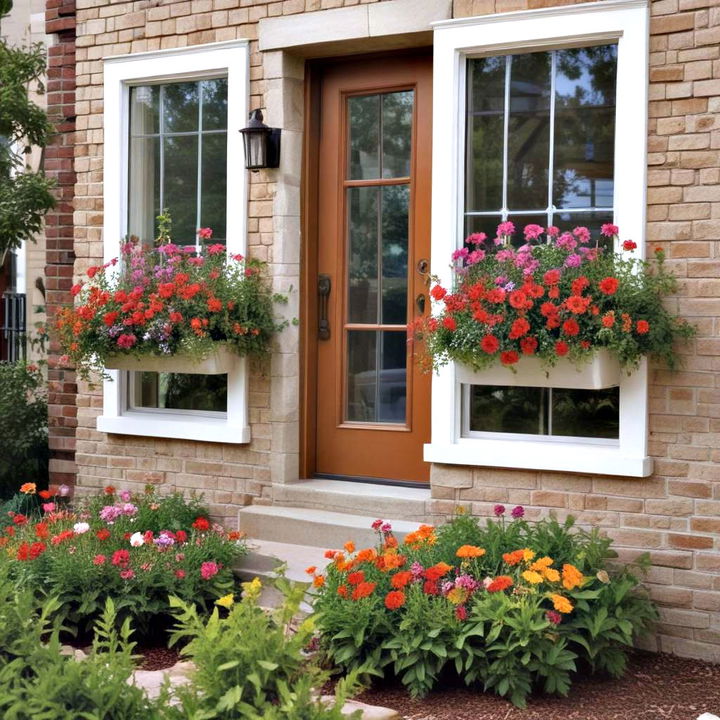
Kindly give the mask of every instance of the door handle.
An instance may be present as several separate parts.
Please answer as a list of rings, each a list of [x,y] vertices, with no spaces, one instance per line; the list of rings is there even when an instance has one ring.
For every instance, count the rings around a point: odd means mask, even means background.
[[[426,298],[424,294],[420,293],[416,298],[415,302],[417,310],[419,315],[423,315],[425,311],[426,303]]]
[[[328,300],[331,289],[331,280],[330,275],[324,274],[319,274],[317,290],[318,294],[318,313],[319,317],[318,324],[318,338],[321,340],[328,340],[330,337],[330,329],[328,317]]]

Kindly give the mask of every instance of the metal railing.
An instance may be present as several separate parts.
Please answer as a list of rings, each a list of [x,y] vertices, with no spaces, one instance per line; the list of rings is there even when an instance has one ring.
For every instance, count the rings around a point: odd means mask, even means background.
[[[0,361],[15,362],[25,357],[26,307],[26,294],[7,291],[2,295],[2,305],[3,311],[0,328]]]

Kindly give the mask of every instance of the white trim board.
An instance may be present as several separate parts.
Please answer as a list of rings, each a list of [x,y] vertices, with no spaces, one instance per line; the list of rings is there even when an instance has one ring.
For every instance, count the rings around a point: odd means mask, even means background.
[[[467,57],[552,49],[616,41],[618,45],[614,205],[614,220],[624,237],[636,240],[640,257],[644,251],[646,197],[649,10],[647,0],[610,0],[594,3],[446,21],[434,24],[433,173],[431,266],[443,286],[451,285],[450,255],[462,242],[464,144],[465,130],[465,73]],[[647,361],[643,361],[636,372],[623,376],[620,385],[620,439],[617,447],[598,448],[581,442],[558,444],[540,439],[530,442],[510,441],[497,434],[497,439],[461,438],[461,387],[450,364],[432,378],[432,441],[425,446],[424,460],[439,463],[585,472],[626,476],[646,476],[652,473],[652,462],[647,453],[648,378]]]
[[[129,89],[134,85],[228,76],[227,189],[227,253],[247,253],[247,174],[240,130],[245,125],[249,109],[249,52],[247,39],[228,42],[112,57],[104,60],[104,217],[103,230],[105,263],[119,256],[121,240],[127,233],[127,220]],[[248,413],[248,374],[245,359],[238,359],[234,368],[228,375],[227,417],[215,419],[200,417],[194,420],[185,415],[164,414],[162,418],[150,413],[128,412],[126,406],[124,372],[108,371],[110,379],[103,382],[103,414],[97,419],[97,429],[105,432],[245,444],[250,441]]]

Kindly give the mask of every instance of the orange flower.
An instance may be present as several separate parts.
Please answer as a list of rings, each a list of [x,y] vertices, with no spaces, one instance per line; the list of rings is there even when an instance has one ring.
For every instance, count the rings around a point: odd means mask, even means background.
[[[463,545],[456,551],[456,556],[460,558],[474,558],[481,557],[486,554],[485,549],[480,548],[476,546],[470,545]]]
[[[341,597],[346,598],[348,593],[348,588],[346,585],[342,585],[337,588],[337,594]]]
[[[531,584],[537,584],[541,583],[543,579],[543,575],[537,571],[531,570],[527,570],[522,573],[522,578]]]
[[[386,607],[390,610],[394,610],[402,607],[405,603],[405,594],[400,590],[393,590],[388,593],[385,598],[384,603]]]
[[[432,581],[436,581],[443,577],[448,572],[453,568],[449,565],[443,562],[440,562],[435,565],[428,568],[424,571],[424,575],[427,580]]]
[[[319,588],[324,586],[325,582],[325,578],[321,575],[318,575],[314,577],[313,582],[313,586]]]
[[[365,581],[365,575],[362,570],[349,574],[347,578],[347,582],[351,585],[357,585]]]
[[[31,482],[26,482],[20,486],[20,492],[24,494],[36,494],[36,484]]]
[[[567,614],[573,611],[573,607],[569,600],[563,596],[558,594],[552,594],[550,598],[556,611]]]
[[[328,559],[334,559],[338,551],[334,550],[326,550],[324,554],[324,557]]]
[[[317,569],[316,566],[310,566],[305,569],[305,573],[310,575],[314,575]]]
[[[48,500],[52,497],[51,493],[47,490],[42,490],[38,492],[38,496],[44,500]]]
[[[502,557],[504,562],[509,565],[512,566],[519,564],[523,559],[523,550],[516,550],[509,553],[504,553]]]
[[[584,576],[582,574],[577,568],[570,564],[564,564],[562,570],[562,582],[565,589],[570,590],[582,584],[584,580]]]
[[[355,601],[367,597],[372,594],[376,587],[376,583],[368,582],[362,582],[356,586],[352,593],[352,599]]]
[[[533,562],[529,569],[537,572],[541,572],[548,567],[552,565],[553,561],[551,557],[545,556]]]
[[[487,591],[492,593],[493,592],[500,592],[510,587],[514,584],[513,580],[510,576],[505,575],[496,577],[487,587]]]
[[[391,580],[391,586],[396,589],[400,589],[404,587],[409,583],[413,576],[410,571],[403,571],[394,575]]]
[[[402,567],[405,563],[406,559],[405,556],[394,553],[388,552],[377,558],[376,565],[381,571],[387,571]]]
[[[344,547],[347,553],[351,554],[355,552],[355,546],[354,542],[350,541],[349,541],[344,544]]]
[[[368,548],[359,551],[356,557],[356,561],[359,563],[367,562],[371,562],[375,560],[377,556],[377,552],[372,548]]]

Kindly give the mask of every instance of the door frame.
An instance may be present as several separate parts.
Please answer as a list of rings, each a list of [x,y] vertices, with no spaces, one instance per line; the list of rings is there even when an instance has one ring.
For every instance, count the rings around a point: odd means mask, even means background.
[[[432,56],[432,45],[403,50],[307,61],[305,69],[304,98],[304,124],[300,196],[301,200],[300,306],[299,343],[300,352],[299,375],[299,436],[299,479],[308,479],[314,477],[316,468],[317,395],[317,332],[318,308],[317,289],[314,285],[318,266],[318,189],[320,128],[321,110],[320,99],[323,68],[329,64],[355,63],[359,60],[398,59],[425,54]],[[418,483],[410,481],[381,481],[372,479],[379,484],[394,484],[418,487]]]

